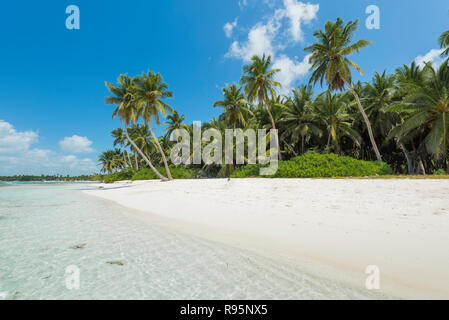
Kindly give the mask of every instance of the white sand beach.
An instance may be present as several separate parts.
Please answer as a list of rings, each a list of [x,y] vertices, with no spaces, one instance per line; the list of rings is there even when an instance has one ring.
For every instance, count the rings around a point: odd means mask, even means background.
[[[83,191],[91,195],[114,201],[123,206],[136,210],[135,214],[149,222],[167,225],[181,231],[230,245],[256,251],[263,254],[290,260],[309,267],[330,277],[343,279],[364,288],[366,276],[365,272],[367,265],[379,266],[382,291],[400,298],[439,299],[449,298],[449,180],[380,180],[246,179],[216,179],[211,180],[178,180],[166,183],[157,181],[123,182],[102,186],[103,189]]]

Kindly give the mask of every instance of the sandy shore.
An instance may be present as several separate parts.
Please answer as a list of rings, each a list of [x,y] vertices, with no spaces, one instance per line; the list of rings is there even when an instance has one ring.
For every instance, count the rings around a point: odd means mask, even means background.
[[[374,265],[380,269],[381,291],[403,298],[449,298],[449,180],[381,180],[237,179],[211,180],[179,180],[167,183],[157,181],[123,182],[112,185],[103,185],[104,189],[84,191],[89,194],[113,201],[126,207],[139,210],[138,215],[142,218],[169,225],[180,230],[228,244],[295,261],[334,278],[338,277],[364,287],[367,276],[365,272],[367,266]]]

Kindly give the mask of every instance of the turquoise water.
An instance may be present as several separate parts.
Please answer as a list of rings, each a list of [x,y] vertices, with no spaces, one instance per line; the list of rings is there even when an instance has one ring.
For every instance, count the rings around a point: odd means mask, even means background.
[[[169,229],[143,222],[128,213],[123,208],[108,202],[85,195],[80,191],[90,185],[70,184],[59,185],[13,184],[1,184],[0,189],[0,298],[13,299],[360,299],[384,297],[360,288],[355,288],[302,271],[296,266],[259,256],[255,254],[173,231]],[[79,287],[72,282],[77,273],[74,269],[79,271]]]

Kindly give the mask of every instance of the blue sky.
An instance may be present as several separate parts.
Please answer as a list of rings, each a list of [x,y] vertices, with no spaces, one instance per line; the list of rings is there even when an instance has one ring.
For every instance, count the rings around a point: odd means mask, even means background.
[[[120,73],[139,74],[148,69],[161,73],[175,96],[168,102],[189,121],[206,121],[220,113],[211,106],[221,95],[221,88],[229,83],[238,82],[242,66],[251,54],[267,52],[274,56],[275,65],[284,69],[278,78],[284,85],[284,91],[308,81],[307,62],[303,48],[313,42],[313,31],[339,16],[345,20],[362,19],[356,37],[371,40],[374,44],[352,58],[367,72],[364,77],[354,77],[368,82],[375,71],[393,71],[397,67],[415,60],[430,60],[439,64],[437,39],[440,34],[449,28],[449,3],[444,0],[421,1],[415,0],[373,1],[355,0],[323,1],[273,0],[232,0],[102,1],[71,0],[67,1],[10,1],[2,4],[0,12],[1,47],[0,56],[0,175],[53,173],[72,174],[89,173],[97,170],[95,165],[97,153],[113,145],[108,132],[121,124],[111,119],[112,107],[104,104],[104,97],[108,94],[103,81],[114,82]],[[377,5],[380,9],[380,30],[368,30],[365,26],[366,15],[365,10],[368,5]],[[80,30],[68,30],[65,25],[67,16],[65,12],[67,5],[77,5],[80,10]]]

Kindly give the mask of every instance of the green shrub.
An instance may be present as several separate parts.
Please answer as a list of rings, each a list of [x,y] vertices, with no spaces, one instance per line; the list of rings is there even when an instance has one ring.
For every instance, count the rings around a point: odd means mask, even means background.
[[[340,156],[332,154],[307,153],[307,154],[294,158],[288,161],[280,161],[278,169],[275,175],[267,177],[278,178],[320,178],[343,177],[357,177],[381,175],[386,175],[394,173],[385,162],[374,162],[358,160],[350,157]],[[234,171],[231,177],[235,178],[258,177],[261,165],[247,165]]]
[[[255,177],[259,176],[259,171],[262,166],[257,164],[250,164],[239,168],[232,172],[230,176],[233,178],[238,178]]]
[[[435,170],[434,175],[440,175],[438,176],[446,175],[446,171],[444,169],[440,169],[436,171]]]
[[[195,169],[180,167],[170,167],[170,171],[174,179],[194,179],[199,175],[199,170]],[[154,180],[159,179],[155,173],[149,168],[145,168],[140,170],[131,177],[131,180],[135,181],[138,180]],[[164,167],[158,167],[156,168],[162,175],[166,176],[166,172]]]
[[[122,171],[113,173],[106,176],[105,175],[104,182],[107,183],[112,183],[118,181],[131,180],[131,179],[134,175],[137,172],[133,169],[128,169]]]

